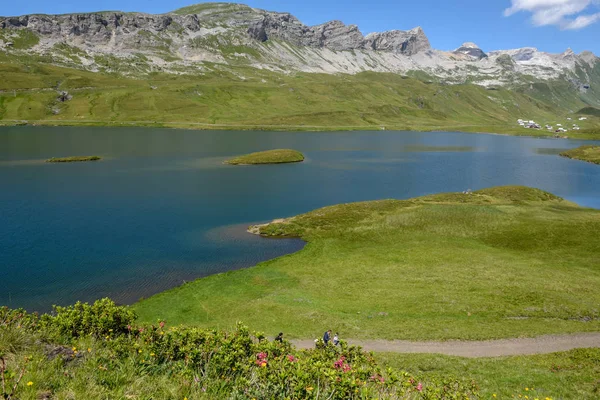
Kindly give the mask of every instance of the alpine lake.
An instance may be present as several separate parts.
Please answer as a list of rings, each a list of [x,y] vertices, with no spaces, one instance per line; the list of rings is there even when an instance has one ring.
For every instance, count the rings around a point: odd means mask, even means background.
[[[440,192],[459,192],[501,185],[524,185],[540,188],[586,207],[600,208],[600,166],[558,156],[561,151],[596,142],[443,132],[394,132],[388,131],[330,132],[196,131],[144,128],[20,127],[0,127],[0,305],[48,312],[53,304],[64,305],[107,297],[126,304],[204,276],[252,266],[260,262],[297,251],[304,246],[300,239],[267,239],[245,232],[249,225],[298,214],[332,204],[390,198],[402,199]],[[233,166],[222,163],[233,156],[277,148],[288,148],[303,152],[306,158],[303,163],[251,166]],[[100,162],[45,163],[50,157],[101,156]]]

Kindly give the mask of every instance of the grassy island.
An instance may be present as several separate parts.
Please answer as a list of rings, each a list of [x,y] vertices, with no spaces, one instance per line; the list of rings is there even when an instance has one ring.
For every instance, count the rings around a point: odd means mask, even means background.
[[[304,154],[300,153],[299,151],[287,149],[277,149],[273,150],[261,151],[254,153],[252,153],[241,156],[225,161],[225,164],[236,165],[247,165],[270,164],[284,164],[304,161]]]
[[[561,156],[593,163],[600,164],[600,146],[589,145],[585,145],[580,147],[560,153]]]
[[[274,334],[282,330],[292,337],[307,339],[320,336],[325,326],[338,330],[347,338],[429,340],[505,338],[600,330],[600,265],[597,260],[600,243],[600,210],[585,209],[544,191],[526,187],[510,186],[479,190],[471,194],[455,193],[440,194],[405,200],[384,200],[331,206],[258,228],[264,236],[297,236],[308,242],[303,250],[250,268],[200,279],[142,301],[134,306],[142,320],[150,322],[162,317],[176,324],[181,323],[207,327],[230,326],[237,321],[245,321],[254,329]]]
[[[79,162],[96,161],[101,160],[101,157],[97,156],[70,156],[72,157],[51,158],[46,160],[46,162],[53,163]]]
[[[275,149],[272,150],[257,152],[241,156],[225,161],[226,164],[235,165],[248,165],[271,164],[292,163],[304,161],[304,155],[296,150],[286,149]]]

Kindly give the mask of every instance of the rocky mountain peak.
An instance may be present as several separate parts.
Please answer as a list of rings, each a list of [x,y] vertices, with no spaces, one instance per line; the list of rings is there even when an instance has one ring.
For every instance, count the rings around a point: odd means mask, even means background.
[[[479,48],[475,43],[471,42],[464,43],[458,48],[454,52],[455,54],[466,55],[474,59],[479,60],[483,59],[489,56]]]
[[[479,46],[472,42],[464,42],[460,47],[464,48],[475,49],[479,49]]]
[[[576,58],[576,55],[574,51],[570,48],[568,48],[565,52],[560,55],[565,59],[571,60]]]

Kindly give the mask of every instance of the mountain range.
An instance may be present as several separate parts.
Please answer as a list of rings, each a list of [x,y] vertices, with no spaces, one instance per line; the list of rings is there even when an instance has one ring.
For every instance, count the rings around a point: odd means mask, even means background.
[[[123,76],[138,77],[157,72],[176,75],[201,75],[225,67],[238,67],[287,75],[298,73],[343,74],[355,75],[366,72],[391,73],[441,85],[473,84],[491,90],[502,88],[519,91],[572,112],[584,106],[600,107],[600,59],[590,52],[575,53],[568,48],[563,54],[551,54],[532,48],[487,51],[470,42],[462,44],[452,51],[433,50],[425,32],[420,27],[363,35],[357,27],[336,20],[313,26],[306,26],[290,13],[266,11],[239,4],[225,3],[202,3],[159,15],[139,13],[111,12],[82,13],[61,15],[29,15],[13,17],[0,17],[0,51],[15,59],[27,57],[49,64],[94,72],[117,73]]]

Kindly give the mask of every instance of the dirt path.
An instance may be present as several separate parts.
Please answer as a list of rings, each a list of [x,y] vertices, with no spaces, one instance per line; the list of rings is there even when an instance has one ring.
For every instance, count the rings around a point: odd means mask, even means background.
[[[578,348],[585,348],[600,347],[600,332],[567,335],[550,335],[531,338],[503,339],[499,340],[477,341],[417,342],[398,340],[387,341],[383,340],[348,340],[348,344],[361,346],[365,351],[405,353],[434,353],[472,358],[485,357],[493,357],[519,355],[541,354],[572,350]],[[314,348],[314,340],[291,340],[298,348]]]

